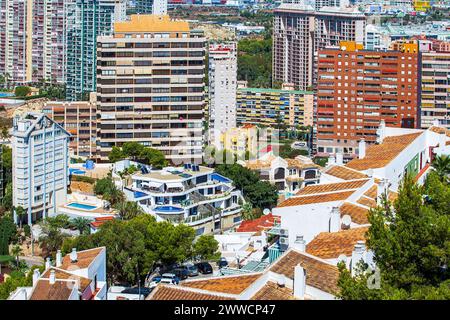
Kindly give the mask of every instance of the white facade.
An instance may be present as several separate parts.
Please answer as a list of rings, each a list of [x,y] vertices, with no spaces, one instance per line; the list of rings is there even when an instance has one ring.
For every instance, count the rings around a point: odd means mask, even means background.
[[[12,145],[13,163],[12,167],[13,177],[13,207],[21,206],[27,211],[27,223],[30,224],[38,219],[56,214],[56,208],[66,202],[68,181],[68,164],[69,160],[68,147],[70,134],[59,125],[43,114],[35,113],[29,113],[21,118],[15,118],[12,131]],[[18,218],[14,212],[14,216],[16,223]]]
[[[211,45],[209,49],[209,132],[209,140],[216,148],[220,148],[220,135],[230,129],[236,127],[236,102],[237,80],[237,43],[227,43],[225,44]]]
[[[152,10],[152,14],[157,15],[166,15],[167,13],[167,0],[155,0],[153,1]]]

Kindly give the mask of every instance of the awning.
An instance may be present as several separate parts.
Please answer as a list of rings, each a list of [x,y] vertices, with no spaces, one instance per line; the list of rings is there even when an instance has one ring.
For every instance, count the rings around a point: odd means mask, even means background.
[[[144,181],[143,183],[142,181],[142,186],[144,186],[156,188],[160,188],[162,185],[162,183],[158,182],[150,181],[148,182]]]
[[[183,190],[183,184],[180,182],[168,182],[170,183],[166,183],[168,189],[169,188],[182,188]]]

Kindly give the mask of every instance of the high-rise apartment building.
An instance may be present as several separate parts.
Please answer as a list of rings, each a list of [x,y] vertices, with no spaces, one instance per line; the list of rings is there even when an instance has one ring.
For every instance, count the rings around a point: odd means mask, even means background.
[[[225,44],[212,44],[209,48],[209,95],[208,99],[209,103],[209,141],[218,148],[220,147],[220,135],[231,128],[236,127],[236,101],[237,79],[237,43],[227,43]]]
[[[15,118],[11,132],[12,141],[13,207],[22,206],[26,211],[28,217],[22,217],[29,225],[39,219],[56,214],[58,206],[66,202],[68,181],[68,164],[69,160],[68,147],[70,134],[59,125],[42,113],[28,113],[21,118]],[[17,223],[19,218],[14,211],[14,218]]]
[[[95,92],[96,88],[97,36],[112,34],[113,24],[116,21],[123,21],[126,17],[126,0],[99,0],[95,1],[77,0],[71,0],[72,2],[68,6],[66,39],[67,43],[66,92],[66,99],[70,101],[87,100],[90,92]]]
[[[0,202],[1,204],[4,194],[4,176],[3,159],[2,155],[3,153],[3,145],[4,144],[0,143]]]
[[[251,124],[272,127],[282,124],[292,128],[299,126],[313,126],[313,113],[314,97],[313,92],[301,91],[293,90],[292,86],[284,84],[282,89],[249,88],[245,86],[239,86],[237,92],[237,101],[236,108],[238,125]]]
[[[98,64],[97,108],[100,115],[99,124],[99,145],[101,158],[106,160],[113,146],[119,146],[128,141],[135,141],[162,151],[171,162],[179,162],[183,161],[200,162],[202,158],[202,136],[203,126],[205,59],[205,38],[201,32],[190,29],[188,22],[171,20],[168,16],[146,15],[132,15],[130,21],[115,24],[114,34],[110,36],[102,36],[98,38]]]
[[[293,83],[298,90],[306,90],[314,85],[315,71],[314,63],[317,51],[331,45],[338,45],[340,41],[349,40],[364,44],[365,16],[357,8],[347,7],[331,7],[325,6],[316,11],[312,6],[303,4],[284,3],[274,10],[273,51],[273,79],[287,83]]]
[[[167,14],[167,5],[168,1],[166,0],[136,0],[135,3],[135,12],[138,14],[150,14],[163,15]]]
[[[69,146],[70,154],[76,157],[86,158],[91,159],[96,157],[97,151],[97,147],[96,143],[97,137],[97,124],[96,101],[96,97],[95,93],[91,93],[91,97],[90,101],[50,101],[46,102],[41,111],[54,121],[61,125],[63,128],[71,134]]]
[[[377,130],[383,119],[387,127],[397,127],[418,128],[420,124],[419,106],[420,102],[420,75],[421,63],[417,45],[410,44],[405,52],[397,51],[372,51],[366,50],[352,42],[343,42],[340,48],[320,50],[318,59],[317,122],[317,139],[318,153],[323,154],[343,153],[347,157],[357,153],[358,142],[363,139],[370,144],[376,142]]]
[[[22,84],[44,80],[50,81],[54,83],[63,83],[65,79],[65,36],[66,9],[71,0],[38,0],[34,1],[26,0],[2,0],[0,4],[0,74],[7,74],[9,79],[17,84]]]

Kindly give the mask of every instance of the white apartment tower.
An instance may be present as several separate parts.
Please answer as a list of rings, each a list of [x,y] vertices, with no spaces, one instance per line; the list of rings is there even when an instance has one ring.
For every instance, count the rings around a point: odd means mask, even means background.
[[[216,148],[220,148],[220,136],[231,128],[236,127],[236,103],[237,81],[237,44],[233,42],[222,44],[211,44],[209,50],[209,136],[209,140]]]
[[[28,113],[22,117],[15,117],[11,132],[13,161],[12,165],[13,179],[13,207],[22,206],[27,214],[23,221],[30,224],[39,219],[56,214],[57,207],[66,201],[68,180],[68,164],[69,160],[68,149],[70,134],[59,125],[42,113]],[[14,219],[17,223],[19,218],[14,211]]]
[[[166,15],[167,13],[167,7],[168,1],[166,0],[155,0],[153,1],[152,10],[152,14],[159,15]]]

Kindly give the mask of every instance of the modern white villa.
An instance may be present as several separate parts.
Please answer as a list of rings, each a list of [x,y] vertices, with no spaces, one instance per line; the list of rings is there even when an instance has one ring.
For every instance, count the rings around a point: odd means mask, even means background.
[[[212,168],[191,164],[186,164],[182,167],[167,167],[160,170],[153,170],[142,165],[139,172],[131,175],[131,179],[124,184],[123,190],[129,200],[138,202],[144,211],[155,216],[159,221],[168,220],[177,223],[186,223],[195,229],[198,235],[211,233],[231,228],[241,221],[240,215],[244,199],[240,191],[233,186],[233,181],[215,172]]]

